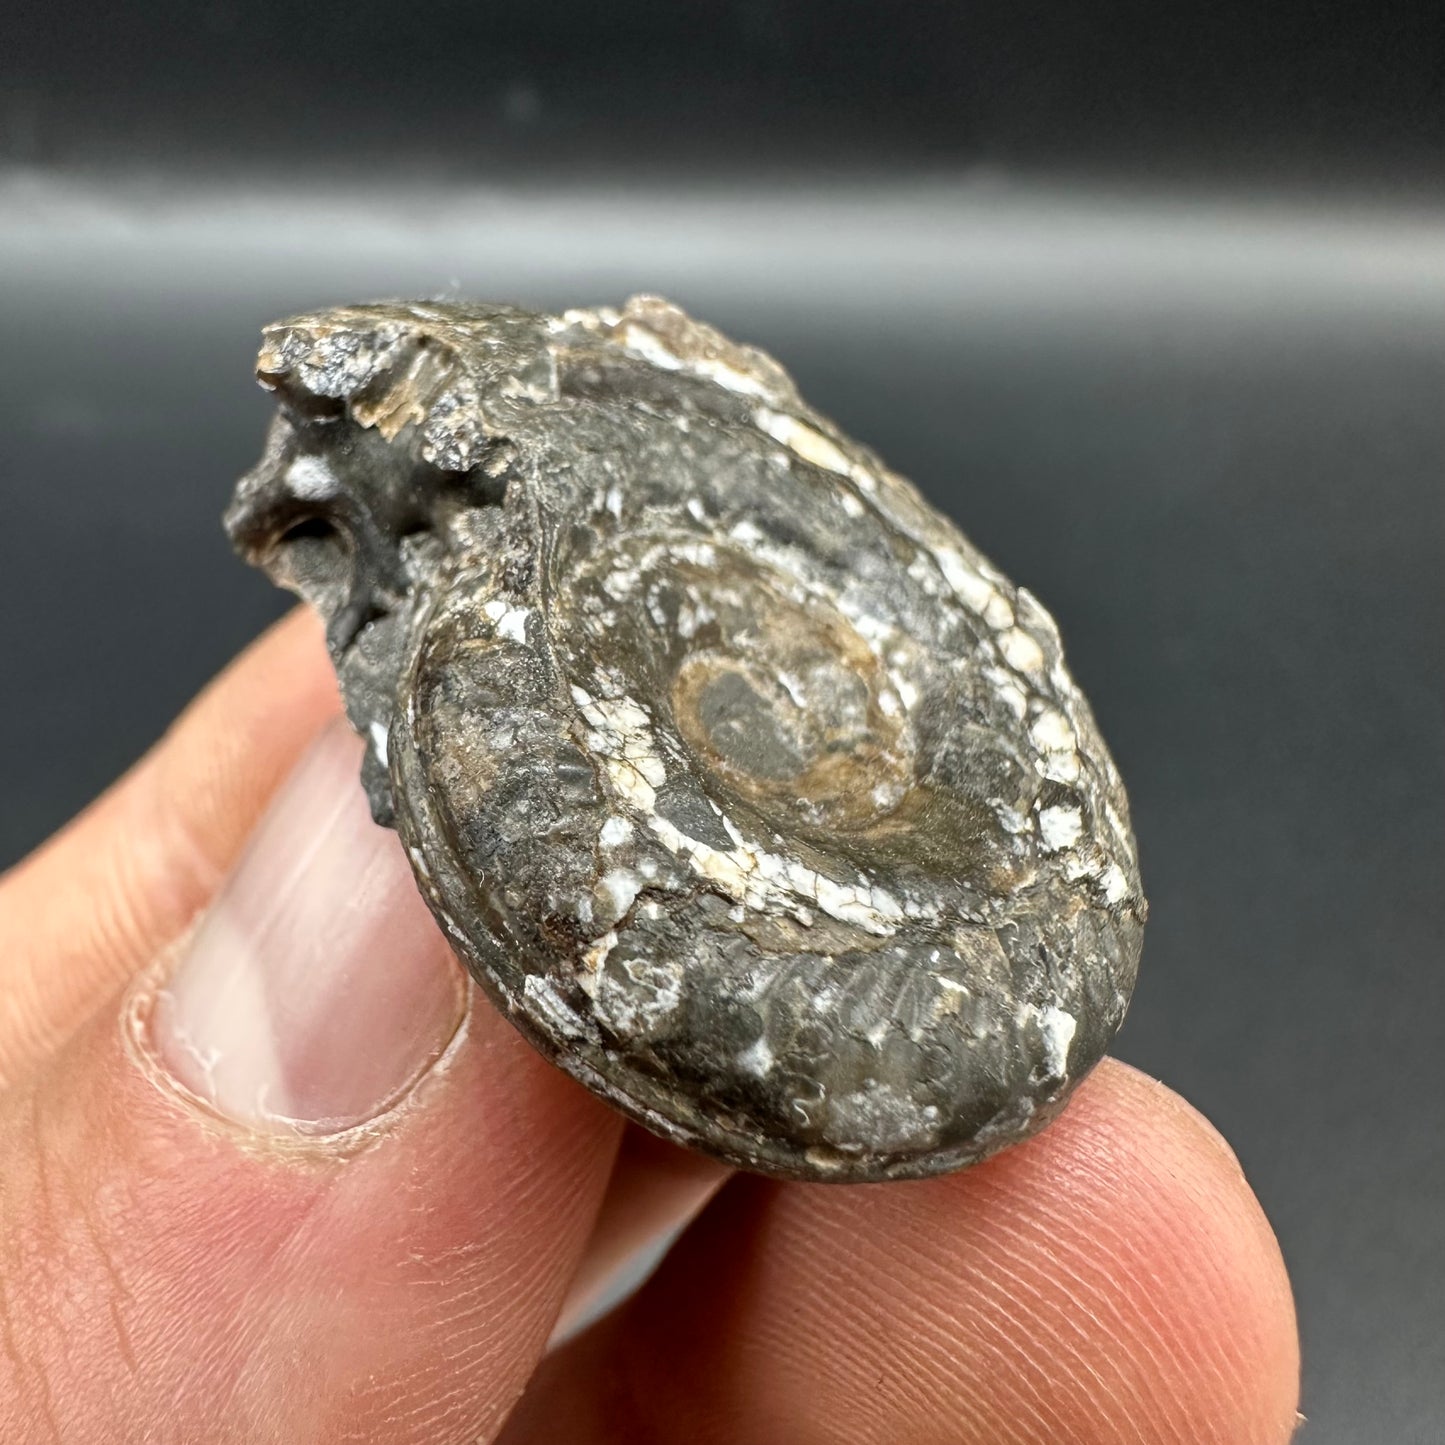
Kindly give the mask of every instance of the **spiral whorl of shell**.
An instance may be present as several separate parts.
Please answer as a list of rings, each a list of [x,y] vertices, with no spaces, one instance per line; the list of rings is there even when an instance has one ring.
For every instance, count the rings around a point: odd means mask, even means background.
[[[240,484],[227,522],[242,552],[321,608],[353,723],[369,742],[365,777],[375,813],[401,831],[423,893],[466,964],[527,1036],[562,1067],[651,1128],[740,1165],[788,1177],[851,1181],[920,1176],[961,1166],[1033,1131],[1054,1114],[1118,1029],[1135,979],[1145,911],[1123,785],[1064,662],[1054,622],[876,457],[805,406],[778,364],[650,297],[623,307],[543,317],[507,308],[427,303],[347,307],[269,328],[258,371],[281,403],[265,457]]]

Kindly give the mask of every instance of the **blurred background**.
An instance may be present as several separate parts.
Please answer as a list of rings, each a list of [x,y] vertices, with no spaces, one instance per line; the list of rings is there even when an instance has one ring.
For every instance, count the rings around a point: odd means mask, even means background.
[[[249,379],[259,325],[300,307],[394,295],[464,295],[561,308],[655,290],[786,362],[811,400],[883,453],[1052,610],[1130,787],[1152,910],[1137,1001],[1116,1052],[1180,1089],[1230,1137],[1282,1240],[1301,1311],[1309,1444],[1439,1442],[1445,1418],[1445,1135],[1438,1032],[1445,1014],[1445,507],[1445,18],[1437,5],[1334,7],[1217,3],[771,3],[283,4],[268,0],[108,6],[8,0],[0,22],[0,867],[19,858],[138,755],[191,693],[286,604],[229,553],[217,521],[233,478],[254,459],[270,405]]]

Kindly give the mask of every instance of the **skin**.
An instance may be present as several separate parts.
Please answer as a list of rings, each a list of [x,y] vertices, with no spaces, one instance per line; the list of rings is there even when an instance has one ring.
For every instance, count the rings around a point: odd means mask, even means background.
[[[267,800],[338,706],[317,625],[300,613],[271,630],[211,686],[132,773],[0,883],[0,1439],[32,1441],[296,1441],[439,1445],[455,1442],[729,1442],[738,1445],[1126,1442],[1263,1445],[1289,1440],[1297,1422],[1298,1348],[1291,1293],[1275,1239],[1228,1146],[1199,1114],[1163,1086],[1108,1060],[1081,1086],[1063,1118],[1037,1138],[967,1172],[925,1182],[844,1188],[781,1184],[735,1175],[639,1134],[542,1061],[478,998],[448,1063],[380,1123],[365,1148],[258,1137],[203,1116],[139,1067],[121,1029],[126,988],[178,943],[226,874]],[[591,1292],[641,1238],[721,1185],[648,1283],[621,1309],[547,1355],[557,1313]]]

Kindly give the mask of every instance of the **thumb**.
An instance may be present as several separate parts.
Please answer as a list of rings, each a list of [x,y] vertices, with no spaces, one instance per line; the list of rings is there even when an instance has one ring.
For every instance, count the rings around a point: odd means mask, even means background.
[[[357,745],[338,724],[323,734],[279,794],[234,871],[170,968],[155,968],[0,1100],[0,1439],[90,1442],[458,1442],[492,1438],[539,1357],[606,1183],[619,1129],[609,1114],[530,1050],[469,988],[416,893],[398,839],[371,823],[356,779]]]

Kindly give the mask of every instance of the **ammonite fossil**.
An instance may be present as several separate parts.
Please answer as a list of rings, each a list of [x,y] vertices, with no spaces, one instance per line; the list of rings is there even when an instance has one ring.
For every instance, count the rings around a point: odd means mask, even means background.
[[[369,742],[362,774],[376,818],[399,829],[424,896],[461,957],[498,1005],[545,1056],[649,1128],[750,1170],[823,1182],[911,1178],[964,1166],[1042,1126],[1108,1046],[1134,986],[1145,909],[1122,782],[1063,660],[1056,626],[1031,594],[1011,584],[901,478],[803,403],[781,367],[657,299],[551,317],[495,305],[416,303],[330,309],[268,327],[257,371],[281,403],[261,463],[240,482],[226,522],[242,554],[320,608],[352,723]]]

